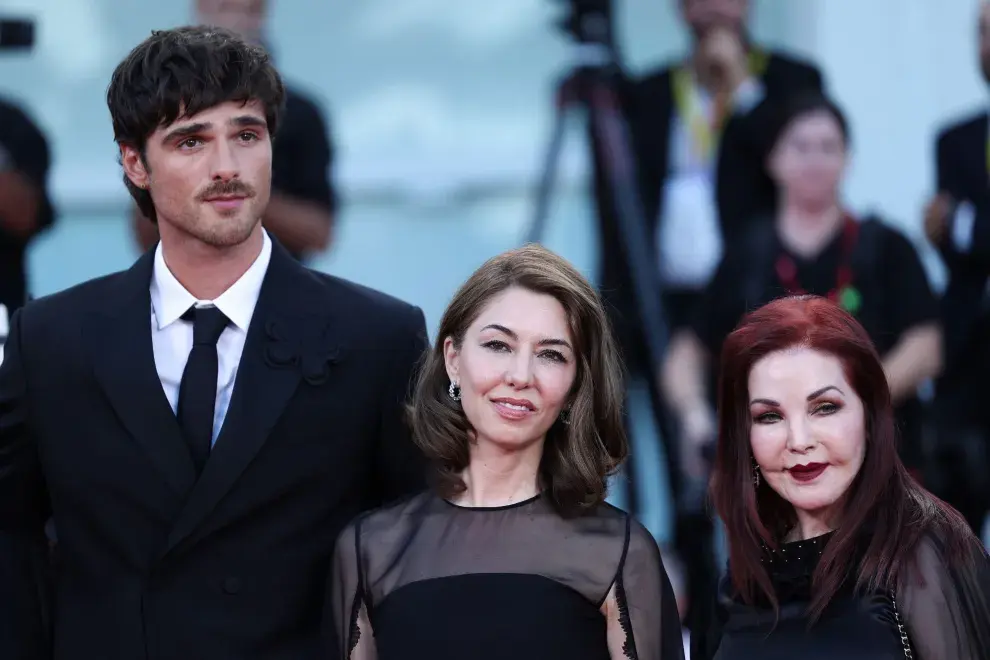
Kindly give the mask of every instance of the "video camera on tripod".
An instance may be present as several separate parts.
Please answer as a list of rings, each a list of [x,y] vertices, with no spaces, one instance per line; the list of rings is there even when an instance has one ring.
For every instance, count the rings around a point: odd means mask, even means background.
[[[20,50],[29,50],[34,47],[35,39],[35,21],[28,19],[0,18],[0,51]]]

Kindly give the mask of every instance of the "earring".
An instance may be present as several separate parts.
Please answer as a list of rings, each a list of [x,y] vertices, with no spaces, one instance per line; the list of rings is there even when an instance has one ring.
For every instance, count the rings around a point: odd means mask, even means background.
[[[451,399],[455,401],[459,401],[461,399],[460,388],[455,382],[451,381],[448,390],[448,394]]]
[[[566,425],[570,425],[571,421],[570,408],[569,406],[561,411],[560,416],[559,414],[559,419],[562,423]]]
[[[753,479],[754,487],[759,487],[760,483],[760,475],[759,466],[756,462],[754,457],[753,464]]]

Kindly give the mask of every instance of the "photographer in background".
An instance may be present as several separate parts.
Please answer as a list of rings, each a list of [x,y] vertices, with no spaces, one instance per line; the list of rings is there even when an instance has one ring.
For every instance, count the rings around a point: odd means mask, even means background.
[[[42,231],[53,223],[55,214],[47,192],[47,178],[50,165],[50,156],[48,143],[40,127],[19,107],[10,101],[0,99],[0,302],[10,314],[26,302],[29,295],[26,272],[26,252],[31,241]]]
[[[987,404],[988,393],[987,375],[990,370],[990,209],[990,150],[988,144],[990,116],[985,109],[943,128],[936,139],[935,160],[937,194],[925,208],[925,230],[930,241],[939,250],[949,278],[940,304],[944,332],[946,364],[942,377],[936,382],[935,411],[935,455],[928,465],[926,480],[933,492],[960,511],[978,536],[983,529],[990,505],[990,408]],[[990,84],[990,2],[981,2],[979,14],[979,56],[983,78]]]
[[[265,228],[298,259],[326,250],[331,243],[337,197],[331,185],[332,150],[326,121],[317,103],[287,85],[283,119],[274,140],[272,194],[263,221]],[[229,29],[257,43],[267,45],[265,35],[269,6],[267,0],[196,0],[196,23]],[[157,225],[134,207],[132,215],[135,234],[142,250],[147,250],[158,242]]]
[[[723,245],[731,244],[756,218],[773,213],[777,193],[764,167],[773,131],[774,108],[792,96],[807,91],[822,91],[822,76],[816,67],[754,44],[747,33],[748,0],[676,0],[693,39],[689,54],[640,78],[617,80],[618,94],[630,130],[640,196],[656,270],[656,284],[671,335],[687,325],[722,256]],[[677,439],[682,432],[669,423],[653,372],[659,367],[648,354],[639,312],[634,301],[632,275],[603,162],[607,148],[595,134],[592,139],[596,199],[601,239],[600,265],[602,294],[608,304],[631,377],[648,382],[654,411],[661,432],[677,518],[674,533],[677,550],[687,565],[689,608],[694,601],[707,602],[717,577],[711,522],[691,479],[682,470],[682,454]],[[630,493],[633,509],[645,507]]]

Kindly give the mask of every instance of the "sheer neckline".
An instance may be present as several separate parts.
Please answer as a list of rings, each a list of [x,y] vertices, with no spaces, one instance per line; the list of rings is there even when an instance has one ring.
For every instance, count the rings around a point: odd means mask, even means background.
[[[444,503],[453,508],[459,510],[477,512],[489,512],[509,510],[522,507],[534,503],[542,498],[543,494],[542,492],[535,495],[517,502],[513,502],[508,504],[495,506],[469,506],[457,504],[445,498],[441,498]]]

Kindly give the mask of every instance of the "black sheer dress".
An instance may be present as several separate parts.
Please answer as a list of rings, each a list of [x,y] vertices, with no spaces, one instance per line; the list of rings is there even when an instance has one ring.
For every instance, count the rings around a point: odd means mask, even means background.
[[[341,658],[395,660],[538,660],[683,659],[680,626],[673,593],[656,544],[649,532],[623,512],[606,504],[583,516],[565,519],[556,513],[547,497],[540,496],[502,508],[470,508],[458,506],[428,492],[361,517],[344,530],[337,544],[331,598]]]
[[[722,580],[714,623],[701,648],[693,646],[692,658],[723,660],[789,660],[797,657],[803,660],[897,660],[908,658],[924,660],[990,660],[990,615],[985,604],[990,582],[985,554],[981,566],[963,571],[948,567],[936,541],[923,541],[915,564],[899,582],[897,593],[855,593],[850,578],[814,626],[809,628],[806,612],[811,596],[811,578],[829,535],[782,545],[776,552],[766,551],[764,561],[767,566],[780,604],[779,620],[769,606],[752,607],[733,597],[729,576]]]

